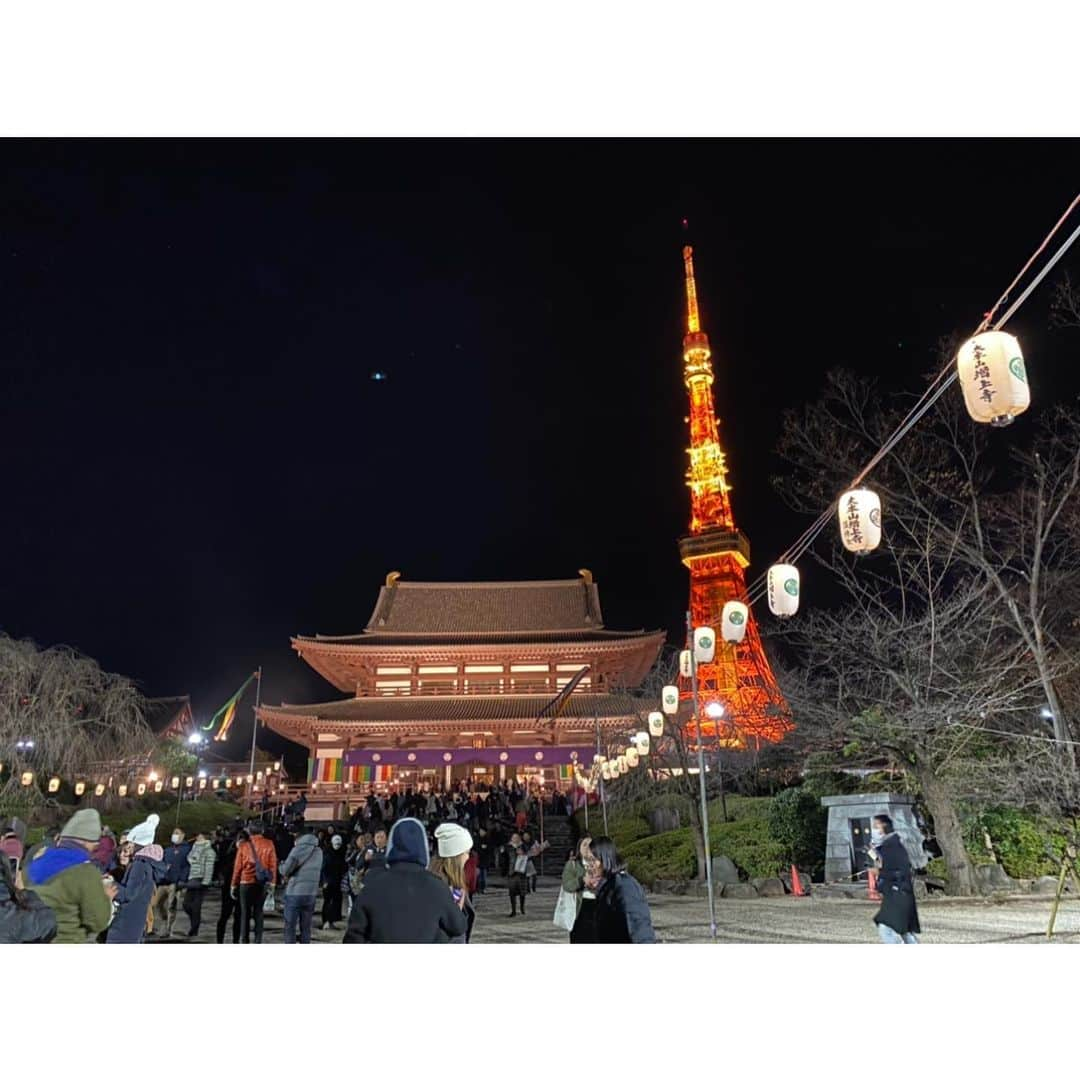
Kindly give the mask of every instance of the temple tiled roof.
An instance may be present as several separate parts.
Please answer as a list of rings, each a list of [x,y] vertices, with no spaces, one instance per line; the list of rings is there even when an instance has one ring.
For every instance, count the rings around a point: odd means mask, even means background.
[[[259,709],[260,719],[273,725],[274,720],[318,720],[322,729],[331,729],[333,722],[412,726],[487,722],[505,720],[537,723],[542,710],[552,702],[553,695],[476,694],[465,696],[416,696],[356,698],[319,704],[263,706]],[[627,717],[647,711],[642,701],[622,694],[580,693],[568,697],[559,720]]]
[[[377,604],[365,630],[368,635],[407,637],[428,636],[468,637],[474,635],[561,635],[603,630],[603,622],[597,587],[588,576],[573,580],[496,582],[433,583],[392,580],[381,588]]]

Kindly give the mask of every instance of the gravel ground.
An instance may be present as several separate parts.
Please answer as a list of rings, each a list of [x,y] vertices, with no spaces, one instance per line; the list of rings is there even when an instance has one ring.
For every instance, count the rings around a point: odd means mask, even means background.
[[[756,943],[873,943],[878,940],[872,918],[876,904],[863,900],[810,898],[717,900],[718,940],[729,942]],[[1018,898],[1001,900],[940,899],[921,903],[922,943],[1045,943],[1051,899]],[[527,902],[527,915],[510,918],[507,891],[497,878],[485,895],[476,897],[477,917],[472,943],[566,943],[566,934],[551,922],[559,882],[546,878]],[[705,942],[709,940],[708,909],[705,899],[664,895],[648,895],[657,935],[667,943]],[[179,912],[170,943],[215,943],[215,926],[220,908],[216,889],[205,899],[202,932],[193,940],[183,936],[189,927],[186,915]],[[1062,902],[1055,928],[1053,943],[1080,943],[1080,898]],[[267,916],[263,940],[268,944],[282,941],[282,921],[279,913]],[[315,930],[315,943],[335,943],[341,940],[342,931]]]

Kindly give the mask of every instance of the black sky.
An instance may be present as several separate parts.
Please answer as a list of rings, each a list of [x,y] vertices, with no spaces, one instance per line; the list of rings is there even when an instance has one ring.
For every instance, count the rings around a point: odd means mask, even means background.
[[[681,219],[689,218],[739,524],[751,537],[759,571],[804,527],[771,494],[781,410],[817,395],[826,369],[839,365],[879,374],[889,388],[917,389],[941,335],[970,331],[1080,186],[1074,142],[746,142],[8,141],[0,144],[0,444],[5,465],[0,628],[43,644],[68,643],[137,680],[150,695],[191,694],[198,717],[208,717],[259,663],[265,667],[264,699],[298,701],[338,696],[289,650],[289,634],[359,632],[389,569],[415,580],[571,577],[587,566],[597,577],[609,627],[678,629],[687,591],[675,544],[685,525]],[[1075,390],[1060,335],[1045,332],[1050,288],[1043,288],[1010,327],[1022,338],[1035,396]],[[250,737],[249,709],[229,741]]]

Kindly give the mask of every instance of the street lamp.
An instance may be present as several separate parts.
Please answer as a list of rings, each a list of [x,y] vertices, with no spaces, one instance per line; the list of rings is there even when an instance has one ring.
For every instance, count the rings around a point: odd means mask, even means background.
[[[715,649],[715,636],[711,629],[700,627],[696,630],[692,627],[691,612],[686,613],[687,647],[691,653],[691,672],[692,694],[698,746],[699,782],[707,891],[709,906],[711,937],[716,940],[717,930],[707,805],[703,743],[700,718],[700,706],[697,674],[700,655],[710,659]]]

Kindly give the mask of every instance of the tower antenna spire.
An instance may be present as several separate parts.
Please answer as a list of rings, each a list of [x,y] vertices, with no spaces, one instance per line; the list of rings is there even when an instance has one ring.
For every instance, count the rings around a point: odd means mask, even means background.
[[[683,247],[687,308],[687,334],[697,334],[701,332],[693,260],[693,248],[688,244]],[[684,229],[687,223],[684,218]]]

